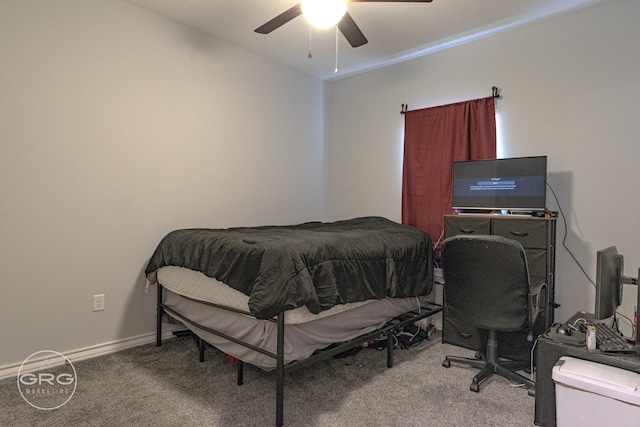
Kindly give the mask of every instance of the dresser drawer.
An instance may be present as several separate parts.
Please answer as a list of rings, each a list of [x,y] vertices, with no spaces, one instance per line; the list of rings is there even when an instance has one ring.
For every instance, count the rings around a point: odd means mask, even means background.
[[[524,248],[547,249],[547,221],[539,220],[524,220],[502,219],[495,219],[493,222],[493,234],[516,240],[520,242]]]
[[[455,319],[448,317],[446,313],[444,313],[443,324],[443,331],[442,342],[476,350],[480,349],[482,347],[482,343],[479,329],[468,325]]]
[[[445,238],[452,237],[460,234],[467,235],[487,235],[491,234],[491,220],[487,218],[464,217],[458,216],[456,217],[445,217]]]
[[[533,277],[542,279],[546,282],[547,270],[547,251],[539,249],[526,249],[527,262],[530,276]]]
[[[443,331],[442,342],[482,352],[486,352],[486,348],[488,332],[477,328],[468,326],[449,317],[445,317],[443,324]],[[527,340],[528,336],[527,331],[518,331],[514,332],[498,332],[498,356],[507,358],[512,360],[529,361],[532,343]]]

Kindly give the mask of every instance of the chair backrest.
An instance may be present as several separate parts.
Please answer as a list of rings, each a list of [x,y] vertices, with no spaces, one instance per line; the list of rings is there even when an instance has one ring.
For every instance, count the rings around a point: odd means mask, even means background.
[[[525,251],[519,242],[499,236],[489,235],[459,235],[444,240],[442,248],[442,265],[444,277],[444,302],[449,316],[457,320],[482,329],[491,329],[501,331],[513,331],[523,329],[529,325],[529,275]]]

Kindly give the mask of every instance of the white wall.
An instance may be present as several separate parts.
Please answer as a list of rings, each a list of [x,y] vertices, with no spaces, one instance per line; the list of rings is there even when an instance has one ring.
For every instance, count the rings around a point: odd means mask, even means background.
[[[324,145],[325,83],[258,56],[195,32],[127,3],[111,0],[0,1],[0,218],[0,367],[19,363],[33,352],[46,349],[65,352],[153,332],[155,296],[143,294],[145,264],[163,234],[177,228],[296,223],[323,218],[325,160]],[[106,310],[92,313],[93,294],[106,294]]]
[[[595,279],[595,252],[612,244],[625,256],[626,274],[636,276],[640,265],[640,233],[638,229],[640,206],[640,122],[638,115],[640,57],[638,53],[640,2],[633,0],[611,0],[603,4],[554,18],[406,62],[330,83],[329,110],[327,220],[371,214],[379,214],[400,221],[403,116],[399,114],[401,103],[407,103],[413,109],[490,96],[492,86],[499,86],[504,97],[497,102],[506,156],[548,155],[549,161],[549,180],[566,215],[567,229],[560,218],[558,225],[556,299],[562,306],[556,310],[556,320],[565,320],[578,310],[592,311],[595,291],[562,244],[566,234],[566,244],[591,277]],[[628,287],[624,313],[632,317],[635,288]],[[547,205],[555,211],[559,207],[550,194]]]

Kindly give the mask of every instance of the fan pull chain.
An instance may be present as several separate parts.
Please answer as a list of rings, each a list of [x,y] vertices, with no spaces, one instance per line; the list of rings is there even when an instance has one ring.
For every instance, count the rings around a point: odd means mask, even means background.
[[[312,41],[312,27],[310,24],[309,29],[309,47],[308,58],[311,59],[312,57],[311,49]]]
[[[337,73],[338,73],[338,48],[339,34],[339,30],[337,24],[336,27],[336,38],[335,57],[335,67],[334,74]]]

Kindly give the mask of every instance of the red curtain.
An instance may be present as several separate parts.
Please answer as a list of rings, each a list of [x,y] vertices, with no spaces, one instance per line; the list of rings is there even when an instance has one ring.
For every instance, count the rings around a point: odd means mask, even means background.
[[[405,130],[402,193],[402,222],[419,228],[429,233],[435,243],[440,237],[444,227],[444,215],[452,213],[452,162],[458,161],[496,158],[496,132],[494,98],[489,97],[475,100],[405,112]]]

